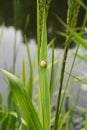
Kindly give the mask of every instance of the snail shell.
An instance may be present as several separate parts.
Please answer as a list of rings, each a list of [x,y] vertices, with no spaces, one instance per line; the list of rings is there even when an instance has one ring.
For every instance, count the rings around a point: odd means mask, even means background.
[[[40,65],[43,69],[44,68],[47,66],[47,62],[44,60],[43,59],[40,63]]]

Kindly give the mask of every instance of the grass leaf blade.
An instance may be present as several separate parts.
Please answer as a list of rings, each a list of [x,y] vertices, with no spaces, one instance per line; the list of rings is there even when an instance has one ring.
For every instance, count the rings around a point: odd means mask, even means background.
[[[31,101],[31,100],[26,91],[24,88],[24,87],[21,81],[15,76],[8,72],[4,70],[1,71],[4,72],[8,79],[11,86],[11,88],[18,103],[19,104],[23,114],[24,118],[28,125],[30,129],[37,130],[42,130],[42,127],[39,120],[36,112]]]

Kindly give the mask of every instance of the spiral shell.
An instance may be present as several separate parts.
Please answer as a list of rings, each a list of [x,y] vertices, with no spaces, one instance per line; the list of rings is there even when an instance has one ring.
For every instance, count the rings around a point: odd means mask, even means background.
[[[44,60],[43,59],[40,63],[40,65],[43,69],[44,68],[47,66],[47,62]]]

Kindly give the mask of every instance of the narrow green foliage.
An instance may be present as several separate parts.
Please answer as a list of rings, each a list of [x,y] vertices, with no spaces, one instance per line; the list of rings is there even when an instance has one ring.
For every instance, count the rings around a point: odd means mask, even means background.
[[[69,73],[70,72],[66,72],[66,73],[71,75],[72,77],[81,82],[82,82],[82,83],[87,85],[87,82],[83,80],[77,76],[74,75]]]
[[[60,82],[58,95],[57,102],[56,114],[55,119],[54,126],[54,130],[56,130],[59,122],[59,118],[60,112],[61,112],[59,108],[60,108],[61,96],[62,89],[64,76],[64,72],[66,63],[67,56],[70,43],[71,43],[72,37],[71,32],[69,32],[69,31],[66,27],[66,34],[67,34],[65,43],[65,47],[63,57],[61,70],[60,77]],[[68,0],[68,7],[67,16],[67,20],[68,28],[71,28],[71,30],[74,30],[75,26],[76,26],[77,20],[79,9],[79,4],[74,0],[75,1],[71,0]]]
[[[23,85],[21,81],[15,76],[8,72],[4,70],[2,70],[5,74],[7,77],[9,81],[9,83],[16,99],[18,103],[19,104],[23,114],[24,118],[30,129],[37,130],[42,130],[42,128],[38,118],[38,116],[34,108],[30,98],[28,95],[26,90],[25,90]]]
[[[42,33],[41,40],[41,44],[40,57],[40,61],[39,66],[40,64],[39,68],[40,66],[39,71],[39,77],[40,81],[39,88],[40,86],[39,90],[40,94],[39,92],[39,98],[41,99],[41,103],[39,104],[41,104],[42,116],[42,122],[44,130],[50,130],[50,93],[48,83],[48,67],[47,63],[48,65],[47,60],[47,37],[46,22],[46,18],[45,9],[44,7],[43,20]],[[43,61],[46,63],[45,66],[42,65]]]
[[[14,95],[13,94],[13,90],[12,92],[11,87],[9,83],[7,82],[9,90],[8,88],[9,92],[8,90],[8,108],[9,112],[14,111],[15,113],[16,109],[16,105],[17,105],[15,101]],[[3,125],[3,127],[6,127],[6,129],[9,130],[11,126],[12,130],[14,130],[17,122],[17,119],[14,117],[10,115],[6,118],[6,121],[5,119],[6,123],[4,122]],[[6,125],[4,126],[5,123]],[[9,129],[7,129],[7,128],[8,128]]]
[[[0,106],[2,103],[2,96],[0,92]]]
[[[26,70],[24,58],[23,56],[22,63],[22,81],[25,87],[26,87]]]
[[[51,0],[47,0],[46,7],[47,12],[47,16],[48,16],[49,8],[50,8]]]
[[[50,7],[51,0],[46,0],[48,1],[44,0],[46,1],[42,0],[37,0],[37,36],[38,50],[38,64],[40,61],[39,62],[40,58],[40,53],[41,39],[42,31],[43,21],[43,17],[44,9],[45,7],[46,18],[47,20],[48,12],[48,11]]]
[[[77,23],[77,19],[79,11],[79,9],[80,5],[79,5],[78,1],[74,0],[68,0],[68,6],[67,19],[67,23],[68,27],[73,28],[71,29],[75,28],[75,27]],[[70,33],[68,31],[67,29],[67,33]]]
[[[38,63],[39,65],[40,55],[40,34],[41,36],[40,31],[40,15],[39,4],[39,0],[37,0],[37,37],[38,49]]]
[[[87,11],[87,7],[86,4],[84,4],[82,0],[77,0],[82,7]]]
[[[57,16],[57,18],[69,31],[73,37],[73,40],[78,44],[81,44],[86,50],[87,48],[87,42],[82,38],[81,38],[80,34],[79,34],[75,32],[70,28]],[[78,42],[76,42],[76,41],[77,41]]]
[[[63,103],[66,91],[68,87],[69,82],[71,75],[74,65],[76,58],[78,54],[78,49],[79,51],[80,44],[79,44],[76,49],[76,50],[73,60],[69,74],[65,87],[64,92],[61,103],[60,107],[60,111],[61,110]],[[86,25],[87,17],[87,13],[85,13],[85,14],[82,27],[81,30],[80,35],[83,35],[84,29]]]
[[[53,84],[54,80],[54,74],[53,76],[54,72],[54,44],[52,44],[52,64],[51,62],[52,65],[51,72],[50,85],[50,96],[52,97],[54,86],[53,87],[54,83]]]
[[[25,35],[28,28],[29,23],[30,19],[30,15],[28,14],[27,16],[25,25],[24,30],[24,35]]]
[[[16,51],[17,48],[16,41],[17,43],[16,39],[17,41],[17,36],[16,31],[18,27],[18,22],[20,9],[20,0],[13,0],[14,10],[14,24],[15,30],[14,41],[14,45],[13,58],[13,72],[15,75],[15,67],[17,54],[17,49]]]
[[[62,127],[67,118],[68,118],[70,111],[68,111],[62,118],[58,126],[57,130],[62,130]]]
[[[60,74],[58,77],[57,74],[59,73],[57,72],[58,66],[58,60],[54,60],[54,43],[56,38],[54,38],[47,44],[48,43],[47,38],[47,22],[48,14],[51,2],[51,0],[37,0],[37,40],[38,48],[37,46],[38,52],[38,73],[34,80],[35,81],[38,81],[38,102],[37,106],[34,107],[32,98],[33,92],[33,87],[35,82],[33,84],[33,77],[35,65],[35,62],[33,65],[28,44],[28,40],[26,34],[28,28],[30,17],[31,16],[27,15],[26,22],[24,28],[24,35],[29,65],[29,72],[28,83],[27,80],[26,69],[24,57],[23,56],[22,63],[22,80],[20,80],[14,75],[2,69],[0,70],[7,76],[8,80],[9,91],[8,98],[8,107],[5,111],[2,106],[2,97],[0,94],[0,125],[2,126],[2,130],[16,130],[14,129],[23,130],[27,130],[25,129],[34,130],[50,130],[52,125],[53,125],[53,130],[69,130],[69,123],[73,123],[73,118],[74,110],[76,110],[76,106],[78,102],[80,91],[78,91],[76,99],[72,107],[72,109],[70,105],[70,98],[71,97],[67,96],[67,104],[66,102],[67,108],[65,110],[66,114],[62,111],[64,99],[69,83],[70,77],[72,77],[82,83],[82,87],[86,90],[87,85],[87,81],[83,81],[87,78],[84,78],[84,80],[78,76],[75,76],[72,72],[74,65],[76,57],[82,58],[81,56],[77,54],[80,46],[81,44],[86,50],[87,48],[87,41],[86,41],[81,37],[84,33],[84,31],[87,21],[87,6],[81,1],[83,0],[69,0],[67,1],[68,5],[67,16],[67,23],[65,23],[57,16],[56,16],[58,20],[66,29],[65,33],[58,31],[57,34],[62,36],[66,38],[65,41],[65,45]],[[20,0],[13,0],[14,6],[14,19],[15,33],[14,42],[13,63],[13,72],[15,75],[15,66],[17,54],[17,45],[16,47],[17,35],[16,30],[18,29],[19,25],[18,21],[19,17],[20,9]],[[78,46],[75,53],[71,68],[69,72],[65,72],[68,74],[68,78],[63,90],[63,83],[65,71],[67,57],[70,44],[72,40],[75,41]],[[56,113],[52,108],[52,117],[50,117],[51,113],[50,111],[51,107],[50,103],[58,80],[56,80],[60,77],[60,78],[58,86],[59,86],[57,94],[59,94],[57,96]],[[84,19],[83,24],[80,29],[81,31],[80,33],[76,33],[77,30],[75,28],[77,23],[80,6],[82,6],[85,11],[85,15]],[[52,47],[52,60],[50,64],[48,66],[48,50],[51,45]],[[87,117],[85,122],[84,129],[85,130],[87,130]],[[2,36],[3,29],[0,36],[1,40]],[[36,93],[35,98],[35,102],[37,97]],[[37,108],[37,113],[35,109],[35,108]],[[70,95],[72,90],[71,90],[69,94]],[[50,76],[49,78],[49,74],[50,72]],[[86,55],[83,56],[86,57]]]
[[[0,111],[2,111],[2,96],[0,92]],[[0,121],[2,117],[2,114],[0,114],[1,116],[0,117]]]
[[[3,122],[4,124],[5,119],[9,116],[11,116],[17,119],[18,117],[17,113],[15,112],[10,112],[2,110],[0,110],[0,115],[4,115],[2,116],[0,116],[0,126]],[[21,118],[21,121],[23,125],[27,127],[27,125],[23,118]],[[2,117],[2,118],[1,119],[1,117]]]
[[[27,52],[29,65],[29,70],[30,70],[28,82],[27,87],[28,93],[32,100],[32,96],[33,86],[33,70],[31,58],[30,54],[30,50],[29,50],[27,37],[25,35],[25,39]]]
[[[38,3],[39,7],[39,26],[40,38],[41,38],[42,32],[43,20],[43,15],[44,9],[46,6],[46,2],[43,0],[39,0],[39,5]],[[41,40],[42,39],[40,39],[40,40]]]
[[[20,0],[13,0],[14,10],[14,26],[16,30],[18,27],[18,23],[19,25],[18,20],[20,16]]]
[[[47,32],[46,28],[47,29],[46,25],[47,15],[47,10],[46,6],[47,2],[46,4],[47,1],[41,0],[37,0],[37,33],[38,49],[38,61],[39,77],[39,83],[38,87],[39,85],[38,92],[38,97],[39,113],[39,118],[44,130],[50,130],[50,93],[48,83],[48,71],[47,67],[48,69],[47,60]]]
[[[54,38],[49,42],[48,47],[48,48],[52,45],[54,44],[56,38]]]
[[[65,130],[69,130],[68,121],[66,124]]]
[[[66,33],[59,31],[57,31],[56,34],[62,36],[62,37],[66,37],[67,36]]]
[[[86,115],[85,125],[84,126],[84,130],[87,130],[87,117]]]

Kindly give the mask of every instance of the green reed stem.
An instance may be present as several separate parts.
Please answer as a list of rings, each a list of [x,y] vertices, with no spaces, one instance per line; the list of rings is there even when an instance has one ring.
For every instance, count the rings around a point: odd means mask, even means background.
[[[66,44],[63,57],[62,64],[61,72],[60,77],[60,83],[58,95],[57,102],[56,114],[55,119],[54,126],[54,130],[58,130],[57,129],[59,117],[59,107],[61,98],[62,84],[63,86],[64,73],[66,61],[68,52],[69,44],[71,40],[71,36],[69,37],[68,37],[65,43],[66,43]]]
[[[67,30],[66,29],[66,33],[67,37],[66,35],[65,47],[63,56],[62,65],[60,76],[60,82],[58,95],[57,100],[57,105],[55,119],[54,126],[54,130],[57,130],[59,121],[60,109],[61,95],[63,83],[64,75],[65,68],[66,62],[67,57],[68,53],[69,46],[72,39],[72,37],[71,33]],[[67,18],[67,22],[68,26],[72,29],[74,29],[77,22],[77,18],[79,10],[79,4],[76,2],[72,0],[68,0],[68,13],[66,14],[68,14]]]
[[[20,1],[21,0],[15,0],[13,1],[14,7],[14,25],[15,29],[14,42],[14,46],[13,59],[13,73],[15,73],[15,66],[17,54],[16,53],[16,48],[17,44],[16,46],[17,38],[16,39],[17,36],[17,31],[16,30],[18,26],[17,23],[18,25],[17,21],[19,17],[18,14],[19,16],[19,11],[20,7],[19,9]]]
[[[71,75],[74,65],[76,58],[80,45],[81,44],[78,44],[75,54],[74,58],[73,59],[73,60],[70,71],[68,78],[66,83],[64,92],[60,106],[60,111],[61,111],[62,106],[64,99],[66,91],[68,87],[69,82]],[[86,25],[87,19],[87,11],[85,14],[83,23],[82,28],[80,34],[82,36],[84,32],[84,29]],[[60,112],[59,112],[59,113],[60,113]]]

